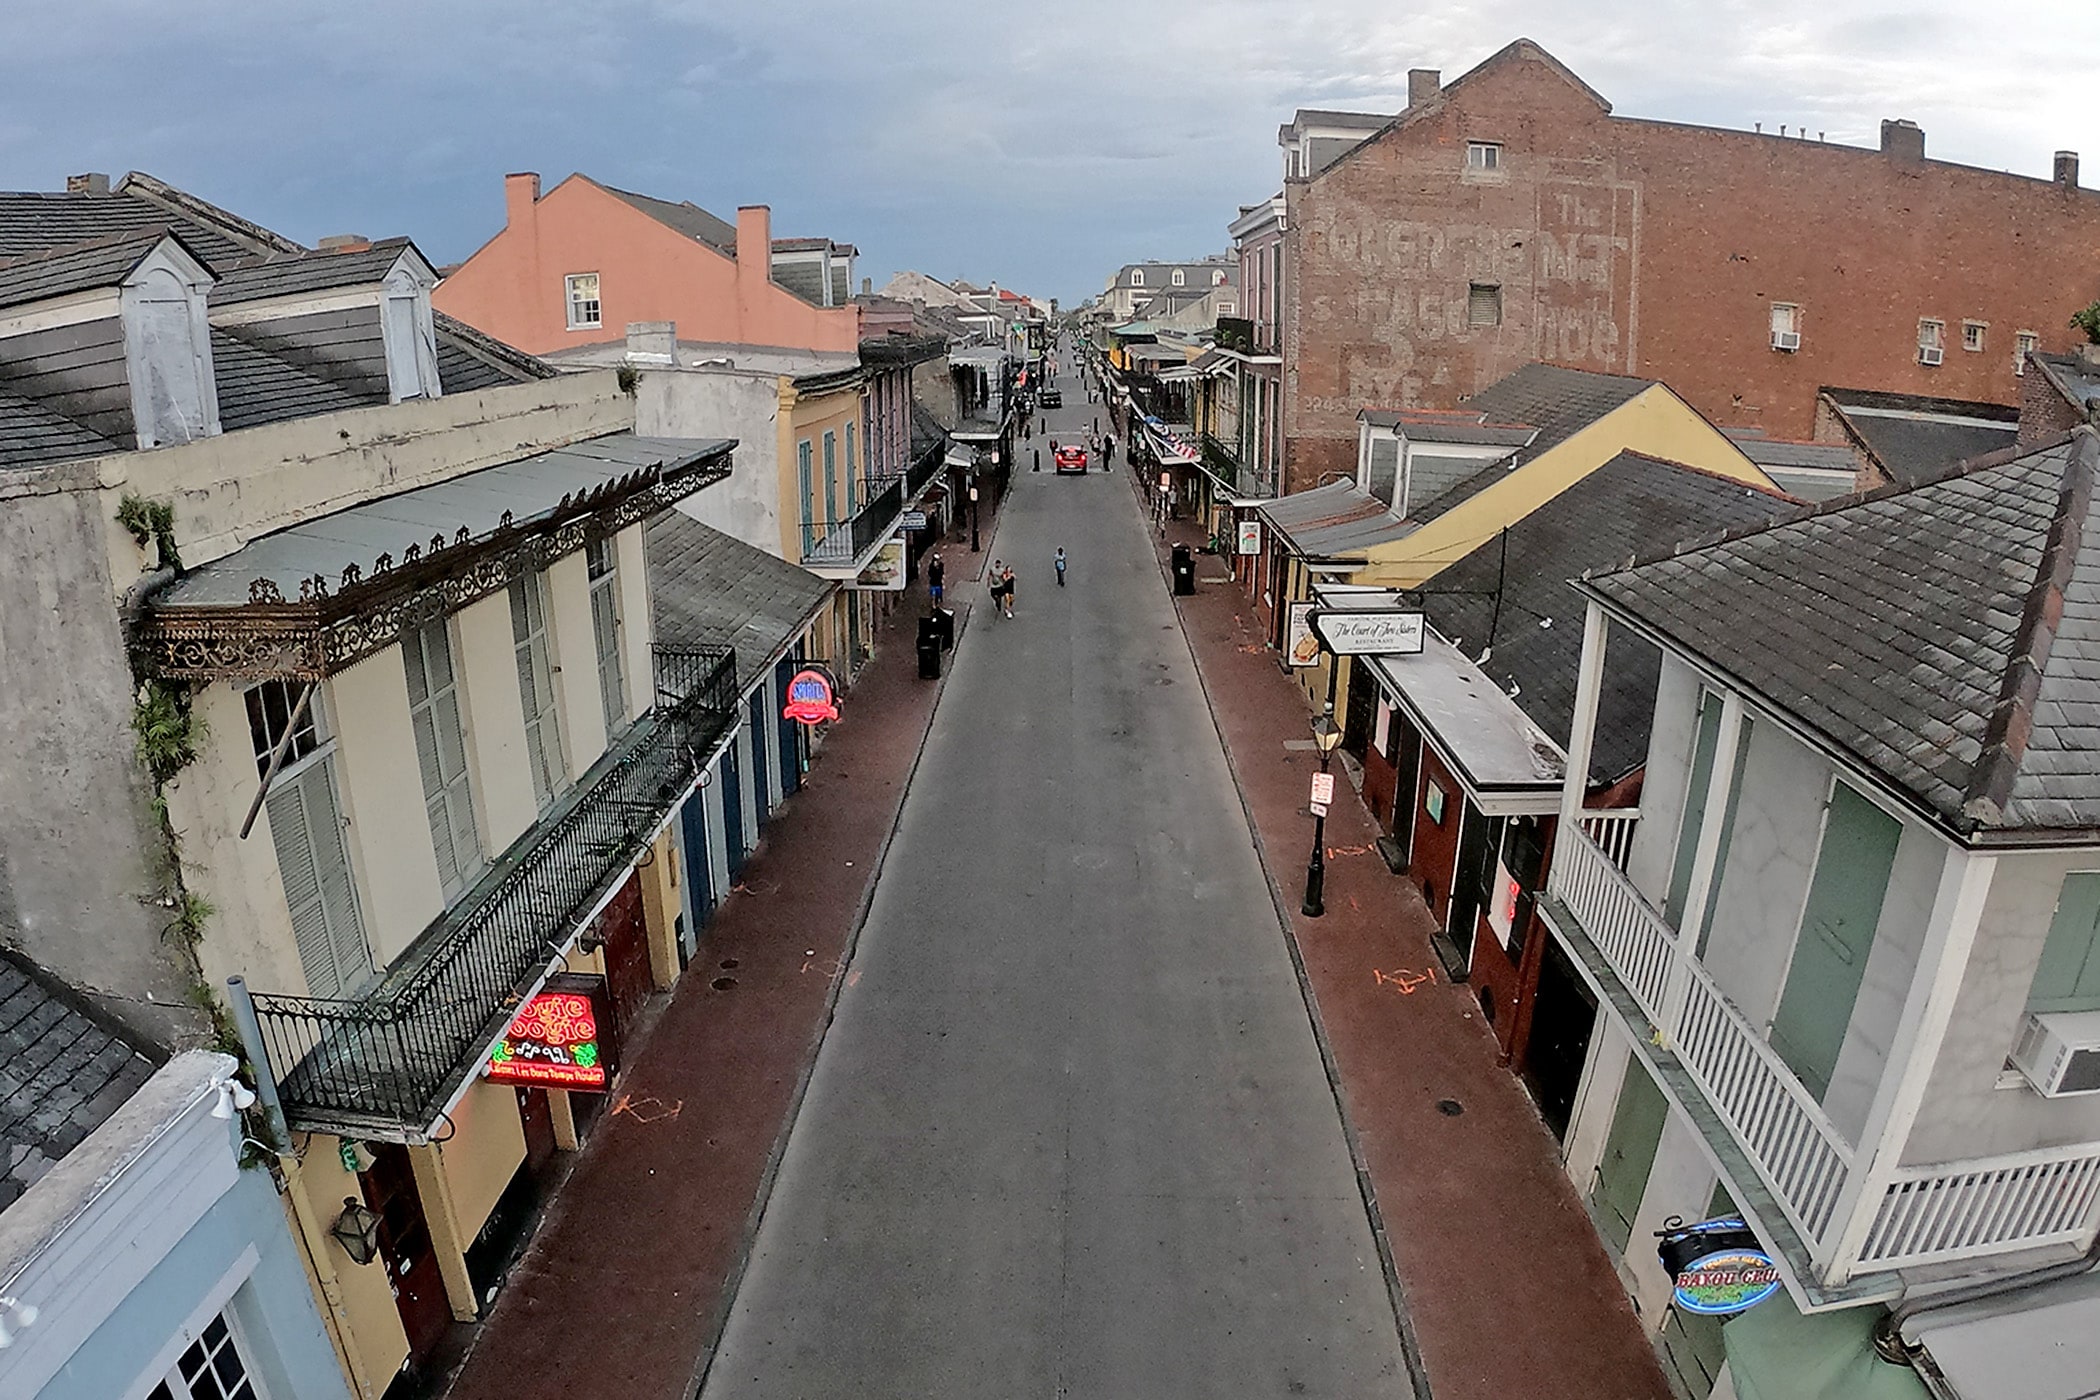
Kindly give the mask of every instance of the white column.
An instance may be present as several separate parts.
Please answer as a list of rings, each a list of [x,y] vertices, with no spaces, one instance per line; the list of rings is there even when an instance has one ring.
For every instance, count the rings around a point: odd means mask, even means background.
[[[1924,940],[1878,1088],[1833,1217],[1826,1254],[1811,1240],[1811,1252],[1821,1255],[1820,1277],[1828,1287],[1844,1283],[1857,1261],[1922,1103],[1970,957],[1998,858],[1954,848],[1942,868]]]
[[[1559,819],[1561,831],[1571,834],[1577,831],[1585,796],[1601,690],[1601,682],[1608,638],[1608,621],[1600,606],[1593,601],[1586,603],[1584,636],[1578,671],[1577,686],[1567,752],[1567,762]]]
[[[1696,952],[1711,889],[1719,874],[1717,866],[1743,724],[1743,707],[1740,694],[1731,689],[1724,694],[1686,900],[1675,939],[1675,952],[1664,989],[1660,1028],[1667,1043],[1673,1043],[1687,997],[1692,963]]]

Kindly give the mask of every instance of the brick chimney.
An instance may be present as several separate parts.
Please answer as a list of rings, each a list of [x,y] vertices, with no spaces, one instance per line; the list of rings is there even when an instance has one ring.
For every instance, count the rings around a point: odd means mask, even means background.
[[[106,173],[90,172],[67,176],[66,192],[70,194],[108,194],[110,187],[110,178]]]
[[[736,223],[736,254],[739,264],[756,269],[761,277],[769,276],[771,262],[770,207],[765,205],[739,206]]]
[[[2065,189],[2077,189],[2079,185],[2079,156],[2076,151],[2060,150],[2054,153],[2054,182]]]
[[[1916,123],[1906,119],[1884,120],[1881,124],[1881,151],[1897,163],[1919,163],[1924,159],[1924,133]]]
[[[1432,69],[1411,69],[1408,73],[1408,93],[1407,108],[1412,110],[1436,98],[1440,93],[1440,71]]]
[[[536,172],[509,173],[505,177],[506,224],[511,227],[531,226],[534,207],[540,195],[540,175]]]
[[[366,235],[353,233],[322,236],[317,242],[316,249],[323,252],[343,253],[364,251],[370,248],[372,242]]]

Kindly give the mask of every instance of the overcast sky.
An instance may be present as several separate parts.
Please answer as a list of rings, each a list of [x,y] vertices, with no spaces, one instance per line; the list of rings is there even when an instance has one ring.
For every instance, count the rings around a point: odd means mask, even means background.
[[[550,185],[572,170],[731,216],[738,203],[770,203],[777,235],[828,235],[859,246],[866,276],[908,267],[1076,299],[1095,292],[1122,261],[1218,251],[1237,207],[1279,187],[1276,128],[1299,105],[1392,111],[1402,104],[1408,67],[1439,67],[1448,82],[1520,34],[1543,43],[1625,114],[1734,127],[1802,125],[1835,141],[1873,143],[1881,117],[1907,116],[1925,127],[1929,156],[2047,177],[2054,149],[2083,149],[2100,184],[2100,103],[2094,99],[2095,0],[1465,0],[1405,7],[1386,0],[802,0],[736,5],[717,0],[86,0],[15,0],[0,45],[0,188],[56,189],[70,171],[144,169],[307,243],[327,233],[409,234],[439,263],[462,259],[500,226],[504,171],[536,168]]]

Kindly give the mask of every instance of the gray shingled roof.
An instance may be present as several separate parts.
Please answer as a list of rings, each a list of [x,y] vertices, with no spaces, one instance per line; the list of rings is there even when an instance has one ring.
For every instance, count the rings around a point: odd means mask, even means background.
[[[1658,381],[1530,363],[1463,401],[1465,408],[1482,414],[1491,423],[1534,426],[1539,431],[1519,456],[1525,462],[1542,454],[1655,385]]]
[[[154,1065],[141,1050],[102,1025],[55,984],[9,951],[0,950],[0,1211],[9,1206],[100,1125],[153,1074]]]
[[[1821,393],[1892,481],[1911,485],[1940,475],[1959,464],[2015,445],[2018,411],[2005,406],[1869,391],[1825,388]]]
[[[2048,833],[2100,834],[2100,521],[2094,518],[2094,483],[2100,472],[2100,434],[2083,427],[2064,442],[1997,464],[1963,468],[1912,487],[1892,487],[1823,505],[1757,532],[1697,545],[1667,557],[1587,580],[1585,587],[1618,614],[1710,665],[1814,734],[1955,834],[1981,840],[2049,839]]]
[[[385,397],[357,393],[336,382],[319,377],[227,331],[213,327],[211,334],[212,361],[222,430],[228,431],[385,402]]]
[[[20,257],[0,264],[0,307],[12,307],[78,292],[119,286],[163,239],[171,236],[166,229],[153,229],[121,235],[85,244]]]
[[[592,181],[607,193],[672,229],[709,246],[734,259],[736,248],[736,227],[690,202],[672,202]]]
[[[656,640],[671,645],[729,645],[735,649],[739,683],[748,685],[761,675],[763,666],[789,644],[837,585],[673,510],[661,514],[647,526],[646,545]]]
[[[360,249],[271,256],[215,268],[221,280],[211,289],[210,302],[215,307],[262,299],[379,283],[411,243],[405,236],[380,240]]]
[[[0,192],[0,259],[10,259],[144,231],[176,230],[198,258],[213,266],[254,256],[251,251],[201,222],[183,218],[147,200],[119,193],[87,194],[36,192]]]
[[[89,457],[119,450],[118,445],[80,423],[37,402],[0,388],[0,469],[32,467],[52,462]]]
[[[1516,700],[1536,725],[1564,745],[1569,736],[1586,604],[1572,581],[1586,570],[1603,567],[1668,543],[1767,522],[1795,508],[1791,501],[1697,469],[1628,451],[1620,454],[1524,517],[1499,536],[1442,570],[1423,588],[1425,618],[1472,658],[1488,652],[1480,667],[1505,691],[1517,687]],[[1594,782],[1615,782],[1645,762],[1661,652],[1644,640],[1621,633],[1614,637],[1599,709],[1590,776]]]

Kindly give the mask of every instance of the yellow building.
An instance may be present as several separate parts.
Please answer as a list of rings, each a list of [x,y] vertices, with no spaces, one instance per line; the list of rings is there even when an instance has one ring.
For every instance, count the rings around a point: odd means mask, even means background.
[[[1661,382],[1532,364],[1474,396],[1459,411],[1367,410],[1359,416],[1359,457],[1356,476],[1248,507],[1241,516],[1261,523],[1258,553],[1237,559],[1242,584],[1252,594],[1272,645],[1288,649],[1293,608],[1310,604],[1315,582],[1413,590],[1625,451],[1634,451],[1774,491],[1773,481],[1726,436]],[[1325,654],[1319,663],[1295,671],[1311,705],[1323,705],[1328,689]],[[1336,684],[1338,714],[1347,693],[1347,661]]]

